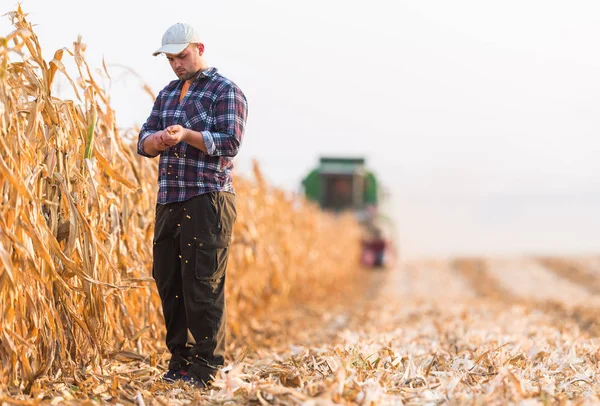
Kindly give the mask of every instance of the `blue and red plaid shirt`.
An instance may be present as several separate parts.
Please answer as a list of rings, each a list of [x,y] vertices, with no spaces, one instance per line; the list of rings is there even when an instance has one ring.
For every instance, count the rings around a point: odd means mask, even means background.
[[[231,81],[217,73],[217,68],[210,68],[199,74],[180,103],[179,98],[184,81],[179,80],[172,81],[158,94],[151,113],[140,132],[138,142],[138,154],[149,157],[142,148],[143,140],[155,132],[177,124],[185,128],[201,132],[207,150],[207,154],[183,141],[161,152],[158,171],[158,180],[159,188],[157,202],[163,204],[186,200],[197,195],[213,191],[221,191],[234,192],[232,171],[233,167],[233,158],[238,152],[242,139],[247,116],[247,101],[241,90]]]

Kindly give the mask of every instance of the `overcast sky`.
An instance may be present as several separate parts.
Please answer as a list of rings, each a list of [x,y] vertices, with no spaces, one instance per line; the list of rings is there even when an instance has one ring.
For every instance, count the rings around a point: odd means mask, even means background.
[[[600,1],[503,0],[369,1],[306,0],[302,1],[125,1],[25,0],[21,3],[35,27],[48,60],[57,48],[70,45],[79,33],[88,45],[87,58],[97,68],[103,56],[108,64],[133,67],[156,92],[175,77],[164,57],[151,57],[167,27],[179,21],[195,24],[205,39],[207,61],[243,88],[249,102],[249,120],[237,167],[244,172],[252,158],[257,158],[271,183],[293,191],[321,154],[364,155],[391,194],[388,210],[396,221],[403,256],[464,254],[507,254],[600,252],[600,50]],[[120,126],[141,125],[151,110],[151,100],[142,92],[135,78],[112,66],[112,98]],[[14,0],[0,0],[2,14],[16,7]],[[5,16],[0,23],[0,35],[11,29]]]

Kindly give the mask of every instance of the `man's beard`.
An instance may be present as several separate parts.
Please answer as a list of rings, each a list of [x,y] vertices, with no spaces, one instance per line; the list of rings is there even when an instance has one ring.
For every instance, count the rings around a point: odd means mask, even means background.
[[[198,70],[198,71],[190,73],[185,73],[183,76],[177,75],[178,76],[180,80],[186,81],[190,80],[194,78],[198,75],[201,70],[202,69]]]

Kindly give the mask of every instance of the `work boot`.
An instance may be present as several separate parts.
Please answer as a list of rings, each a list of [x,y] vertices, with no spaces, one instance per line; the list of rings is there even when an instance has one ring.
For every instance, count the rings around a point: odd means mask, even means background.
[[[181,353],[174,353],[169,361],[168,370],[163,376],[162,379],[167,382],[172,383],[176,382],[178,380],[182,380],[186,382],[190,381],[191,377],[188,376],[188,370],[191,363],[191,357],[188,352],[183,352]]]
[[[179,380],[181,380],[185,382],[189,382],[193,379],[188,375],[188,373],[186,370],[182,369],[174,370],[176,369],[169,369],[162,377],[163,381],[170,383],[174,383]]]

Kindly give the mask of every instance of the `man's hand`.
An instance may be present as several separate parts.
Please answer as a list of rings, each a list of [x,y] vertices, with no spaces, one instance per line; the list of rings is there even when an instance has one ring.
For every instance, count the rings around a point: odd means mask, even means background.
[[[165,130],[161,130],[154,133],[145,139],[142,147],[144,151],[148,154],[152,156],[156,156],[171,146],[166,141],[164,136],[168,134]]]
[[[169,146],[172,146],[177,144],[182,141],[185,141],[187,134],[188,130],[184,128],[180,125],[173,125],[168,127],[164,130],[164,134],[162,136],[163,142]]]
[[[159,151],[163,151],[169,147],[170,146],[164,139],[165,134],[166,136],[166,132],[164,129],[153,134],[151,138],[152,146]]]
[[[156,156],[166,149],[183,141],[206,153],[207,152],[201,132],[198,132],[186,129],[180,125],[172,125],[163,130],[156,132],[147,138],[144,142],[143,148],[146,153],[152,156]]]

